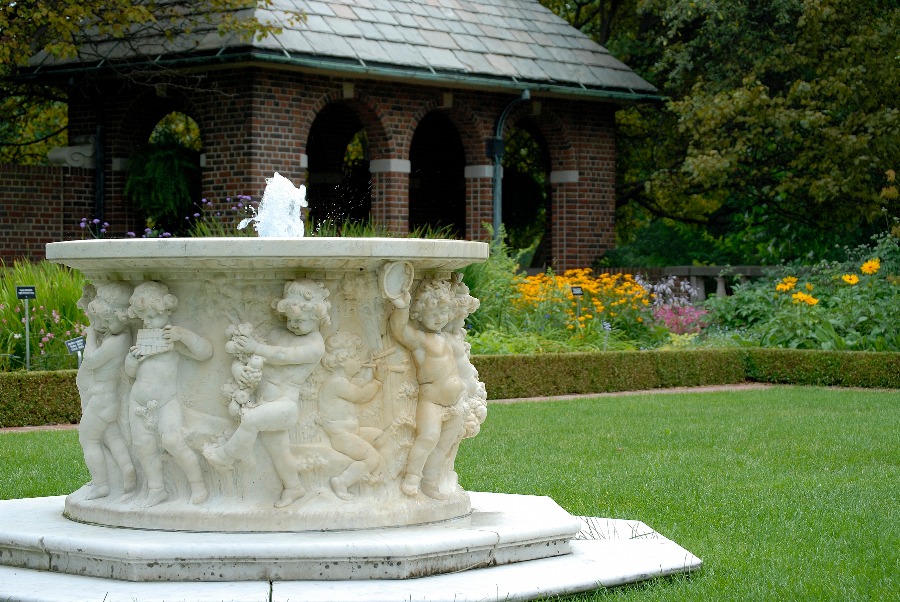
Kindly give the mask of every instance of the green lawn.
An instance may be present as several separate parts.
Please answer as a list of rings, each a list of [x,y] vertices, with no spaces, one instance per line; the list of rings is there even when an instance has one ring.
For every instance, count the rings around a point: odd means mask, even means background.
[[[652,394],[491,407],[481,435],[464,443],[456,465],[465,489],[549,495],[573,514],[641,520],[703,559],[703,571],[690,577],[663,580],[576,599],[675,600],[900,600],[900,393],[791,387],[769,389],[726,393]]]
[[[490,406],[488,419],[477,439],[464,442],[456,464],[464,488],[472,490],[549,495],[574,514],[641,520],[702,558],[705,566],[700,573],[573,598],[579,600],[900,600],[900,393],[775,386],[769,389],[722,393],[640,394],[580,400]],[[88,479],[74,430],[0,434],[0,498],[61,494],[75,490]]]

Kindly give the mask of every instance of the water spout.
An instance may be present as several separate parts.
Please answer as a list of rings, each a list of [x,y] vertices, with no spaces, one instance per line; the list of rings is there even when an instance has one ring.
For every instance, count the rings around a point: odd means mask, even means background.
[[[302,238],[304,234],[304,223],[301,209],[308,206],[306,199],[306,187],[302,185],[298,188],[288,179],[276,172],[273,177],[265,179],[267,184],[258,209],[253,210],[254,215],[241,221],[237,228],[241,230],[252,222],[260,237],[271,237]]]

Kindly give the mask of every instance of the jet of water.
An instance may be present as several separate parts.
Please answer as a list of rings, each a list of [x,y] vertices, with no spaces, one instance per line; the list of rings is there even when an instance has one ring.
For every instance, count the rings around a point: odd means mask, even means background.
[[[243,229],[252,222],[260,237],[279,237],[300,238],[304,236],[304,225],[301,208],[309,206],[306,200],[306,187],[302,185],[298,188],[288,179],[276,172],[273,178],[266,178],[266,188],[258,208],[254,210],[254,215],[241,221],[237,229]]]

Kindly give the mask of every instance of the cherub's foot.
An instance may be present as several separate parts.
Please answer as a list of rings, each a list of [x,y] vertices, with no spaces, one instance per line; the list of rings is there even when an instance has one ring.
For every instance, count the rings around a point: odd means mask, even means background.
[[[130,464],[123,468],[123,488],[125,492],[130,492],[135,488],[137,479],[136,471],[133,465]]]
[[[145,508],[153,507],[167,500],[169,495],[163,487],[158,489],[150,489],[148,492],[148,497],[142,506]]]
[[[202,453],[208,462],[216,469],[222,471],[229,471],[233,469],[235,461],[232,457],[227,454],[224,446],[213,444],[207,444],[203,446]]]
[[[109,488],[107,484],[101,485],[93,483],[88,493],[86,494],[85,499],[90,500],[106,497],[109,495]]]
[[[343,485],[343,484],[338,477],[331,477],[330,482],[331,486],[336,496],[343,500],[350,500],[354,497],[352,493],[348,491],[347,487]]]
[[[205,501],[208,497],[208,492],[205,484],[201,481],[197,482],[191,482],[191,491],[192,493],[190,502],[193,504],[199,504]]]
[[[280,498],[274,505],[275,507],[280,508],[285,507],[290,505],[305,495],[306,491],[302,486],[298,485],[298,486],[286,489],[284,489]]]
[[[449,495],[440,491],[438,484],[429,480],[423,480],[421,483],[421,491],[430,498],[438,500],[443,500],[448,499]]]
[[[404,479],[401,485],[401,491],[405,494],[412,497],[416,496],[419,492],[419,487],[421,479],[421,476],[412,474],[407,474]]]

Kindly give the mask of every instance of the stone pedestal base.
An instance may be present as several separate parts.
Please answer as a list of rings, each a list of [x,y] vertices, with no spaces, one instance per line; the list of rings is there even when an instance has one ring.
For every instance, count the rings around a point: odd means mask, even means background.
[[[547,497],[471,493],[473,512],[470,517],[426,526],[322,533],[181,533],[110,528],[74,523],[62,517],[63,497],[0,501],[0,599],[54,601],[96,599],[131,601],[170,600],[399,600],[524,600],[571,593],[698,569],[702,562],[689,552],[636,521],[573,518]]]

